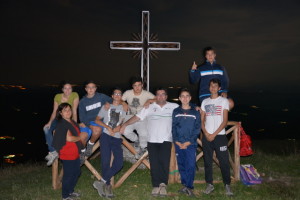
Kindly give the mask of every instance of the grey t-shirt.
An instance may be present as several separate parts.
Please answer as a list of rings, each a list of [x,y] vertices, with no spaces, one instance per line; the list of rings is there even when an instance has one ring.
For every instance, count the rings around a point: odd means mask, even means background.
[[[123,109],[123,106],[121,105],[116,106],[112,104],[110,104],[110,106],[109,110],[106,110],[103,106],[98,114],[98,115],[102,120],[103,118],[103,123],[104,123],[113,129],[119,125],[123,123],[124,119],[125,119],[126,113]],[[112,137],[121,138],[121,134],[118,132]],[[107,129],[106,128],[102,131],[105,133],[109,135],[110,135]]]

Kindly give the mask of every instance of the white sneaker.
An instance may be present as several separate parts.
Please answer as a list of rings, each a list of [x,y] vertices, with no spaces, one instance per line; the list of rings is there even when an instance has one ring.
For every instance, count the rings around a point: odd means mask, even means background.
[[[159,195],[163,197],[166,196],[167,196],[167,192],[166,188],[167,186],[163,183],[162,182],[159,186],[160,190],[159,191]]]
[[[214,186],[211,184],[207,184],[207,186],[205,190],[206,191],[202,191],[204,192],[202,193],[209,194],[214,190]]]
[[[58,153],[55,151],[51,152],[49,152],[48,157],[49,155],[48,159],[47,166],[51,166],[55,160],[56,159],[58,158]]]
[[[159,194],[160,188],[158,187],[153,187],[151,194],[153,196],[158,196]]]
[[[230,185],[226,184],[225,187],[226,195],[229,196],[233,196],[233,192],[231,190]]]

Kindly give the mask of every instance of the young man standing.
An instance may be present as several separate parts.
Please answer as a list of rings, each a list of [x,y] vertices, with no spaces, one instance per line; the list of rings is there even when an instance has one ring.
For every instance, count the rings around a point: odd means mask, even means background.
[[[153,189],[151,194],[154,196],[167,196],[167,192],[166,187],[168,183],[169,169],[171,151],[172,141],[172,114],[174,109],[178,107],[178,105],[174,103],[167,102],[167,90],[163,88],[156,89],[156,100],[154,103],[150,104],[148,108],[143,108],[140,113],[134,116],[122,125],[120,132],[124,133],[125,127],[136,122],[142,120],[146,119],[147,123],[147,127],[148,133],[147,142],[148,140],[147,146],[149,154],[151,177]]]
[[[102,129],[100,125],[94,122],[100,110],[104,104],[113,102],[112,101],[112,99],[108,96],[104,94],[96,92],[97,88],[96,83],[93,81],[87,81],[85,84],[85,89],[87,93],[80,101],[79,104],[79,110],[80,128],[81,134],[87,134],[90,139],[87,143],[87,147],[83,151],[83,155],[87,157],[89,157],[92,153],[92,149],[94,144],[100,136]]]
[[[222,85],[220,90],[219,93],[220,93],[222,97],[228,98],[227,91],[228,93],[229,79],[227,73],[224,67],[216,63],[216,54],[215,50],[211,47],[206,47],[203,52],[204,56],[206,60],[204,64],[197,66],[195,62],[193,64],[189,74],[190,78],[190,82],[193,84],[197,82],[199,82],[199,96],[200,104],[201,104],[203,100],[209,97],[210,95],[209,87],[208,87],[210,79],[216,78],[220,80]],[[230,97],[229,100],[229,104],[230,110],[234,107],[234,103],[232,99]]]
[[[213,158],[213,152],[215,151],[220,164],[221,171],[224,185],[225,185],[226,195],[232,196],[233,194],[230,188],[230,173],[229,156],[227,148],[228,142],[225,131],[225,127],[227,126],[228,119],[229,103],[227,99],[218,95],[218,94],[221,89],[221,83],[219,79],[212,79],[209,83],[209,88],[211,95],[210,97],[203,100],[201,107],[202,113],[201,111],[202,130],[204,135],[202,138],[203,149],[204,155],[205,177],[207,187],[204,193],[209,194],[214,190],[213,181],[213,172],[212,168]]]
[[[201,124],[200,119],[200,113],[194,108],[190,106],[191,94],[189,90],[185,88],[180,91],[179,99],[181,102],[181,106],[175,109],[172,116],[172,132],[175,148],[178,166],[179,171],[181,179],[181,184],[184,186],[178,192],[186,194],[189,196],[194,196],[193,190],[194,186],[193,186],[195,174],[196,160],[197,138],[199,137]]]
[[[151,93],[143,89],[142,77],[134,77],[131,82],[132,84],[132,89],[125,92],[122,97],[122,100],[127,102],[129,106],[129,113],[127,117],[127,119],[128,119],[135,115],[142,110],[144,106],[149,106],[149,104],[154,102],[155,100],[155,96]],[[147,125],[145,120],[141,120],[131,125],[127,126],[123,135],[130,140],[134,142],[139,142],[139,147],[141,148],[141,152],[139,153],[143,153],[146,151],[147,145],[147,129],[146,127]],[[136,130],[138,134],[138,136],[132,131]]]
[[[102,107],[95,121],[100,126],[104,127],[103,133],[100,138],[100,142],[101,162],[102,175],[103,177],[101,181],[95,181],[93,184],[94,188],[98,190],[98,194],[102,197],[110,198],[114,197],[112,190],[112,187],[110,183],[111,178],[122,168],[123,164],[123,153],[121,145],[122,145],[122,140],[120,131],[120,127],[125,119],[126,112],[123,108],[122,103],[122,92],[119,88],[114,89],[112,94],[113,102],[108,110],[105,109],[105,107]],[[112,166],[110,166],[111,160],[111,155],[113,155],[113,159]]]

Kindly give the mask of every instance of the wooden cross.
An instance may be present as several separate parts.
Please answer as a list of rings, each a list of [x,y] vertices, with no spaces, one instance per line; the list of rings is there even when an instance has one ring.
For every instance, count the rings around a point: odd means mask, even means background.
[[[141,76],[143,79],[144,88],[146,88],[149,92],[149,52],[152,50],[156,51],[159,50],[180,50],[180,43],[178,42],[161,42],[151,41],[149,40],[150,30],[150,15],[149,11],[142,11],[142,20],[141,41],[111,41],[110,44],[110,48],[112,49],[127,50],[140,50],[141,52]]]

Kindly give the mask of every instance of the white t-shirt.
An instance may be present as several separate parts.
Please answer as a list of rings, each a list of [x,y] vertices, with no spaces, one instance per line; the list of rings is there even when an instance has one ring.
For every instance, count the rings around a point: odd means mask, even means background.
[[[224,98],[220,96],[215,99],[207,98],[203,100],[201,107],[202,111],[204,111],[206,116],[205,127],[207,131],[209,134],[213,134],[219,127],[220,125],[223,121],[223,113],[224,109],[229,110],[229,103],[227,98]],[[218,135],[225,135],[225,127],[223,130],[218,133]]]
[[[162,107],[155,103],[150,104],[148,108],[143,108],[140,113],[139,113],[135,116],[139,117],[142,120],[146,119],[147,121],[147,128],[148,132],[147,141],[151,143],[163,143],[164,141],[168,141],[172,142],[172,114],[174,109],[178,107],[178,104],[168,102]]]
[[[143,108],[143,107],[147,100],[155,98],[155,96],[151,93],[143,89],[140,95],[135,95],[133,89],[132,90],[128,90],[123,94],[122,99],[123,101],[127,101],[127,102],[129,106],[129,115],[134,115],[141,111]]]

